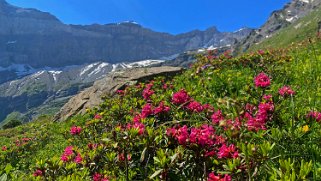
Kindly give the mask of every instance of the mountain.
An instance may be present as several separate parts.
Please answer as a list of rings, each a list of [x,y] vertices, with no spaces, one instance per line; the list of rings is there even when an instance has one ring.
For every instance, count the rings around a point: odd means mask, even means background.
[[[251,46],[247,51],[256,51],[260,49],[269,48],[279,48],[289,46],[292,44],[301,43],[307,40],[307,37],[312,38],[312,39],[317,36],[320,38],[321,26],[321,7],[318,7],[318,8],[310,13],[294,22],[288,26],[274,33],[274,35],[270,37],[265,39],[258,43]]]
[[[221,46],[233,43],[240,40],[248,35],[251,30],[247,28],[235,33],[220,32],[214,26],[203,31],[196,30],[186,33],[175,35],[158,32],[145,28],[134,22],[129,22],[115,23],[102,25],[98,24],[88,25],[70,25],[64,24],[51,14],[39,11],[40,10],[16,7],[9,4],[3,0],[0,0],[0,67],[5,68],[14,64],[26,64],[36,69],[47,67],[61,67],[73,65],[79,65],[101,61],[113,63],[137,61],[147,59],[158,59],[161,57],[167,56],[202,47],[217,46]],[[13,71],[8,71],[2,74],[0,82],[12,80],[17,77]]]
[[[100,79],[112,72],[121,71],[125,69],[137,67],[146,67],[161,63],[164,60],[145,60],[143,61],[128,63],[111,64],[103,62],[98,62],[80,66],[72,66],[61,69],[44,70],[38,71],[32,74],[19,79],[7,82],[0,85],[0,107],[3,107],[0,111],[0,123],[9,114],[18,112],[25,116],[25,120],[31,120],[34,116],[42,114],[52,114],[59,110],[69,98],[85,88],[92,85],[95,81]]]
[[[292,0],[284,6],[281,10],[277,10],[273,12],[265,23],[258,29],[250,33],[250,35],[246,38],[241,41],[236,45],[236,49],[240,52],[244,52],[251,46],[259,43],[265,39],[272,37],[275,33],[284,28],[294,23],[298,20],[307,15],[318,8],[321,4],[321,0]]]

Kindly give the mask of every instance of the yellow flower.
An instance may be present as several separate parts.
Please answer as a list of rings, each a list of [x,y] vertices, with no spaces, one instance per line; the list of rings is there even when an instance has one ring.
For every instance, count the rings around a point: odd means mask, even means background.
[[[302,127],[303,132],[305,132],[305,133],[309,131],[309,127],[310,126],[306,125]]]

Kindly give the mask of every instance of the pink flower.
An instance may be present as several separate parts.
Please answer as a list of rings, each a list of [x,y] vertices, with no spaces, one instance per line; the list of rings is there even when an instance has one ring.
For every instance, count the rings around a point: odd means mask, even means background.
[[[184,89],[182,89],[178,92],[173,94],[172,99],[172,103],[178,105],[183,104],[189,101],[190,99],[190,97]]]
[[[35,177],[42,176],[43,175],[43,171],[38,169],[33,173],[34,178]]]
[[[316,119],[317,122],[320,122],[321,120],[321,113],[319,112],[314,111],[310,111],[307,115],[307,116],[305,117],[310,118]]]
[[[117,90],[116,93],[120,95],[124,95],[125,93],[125,91],[123,90]]]
[[[109,181],[107,177],[103,175],[96,172],[93,176],[93,181]]]
[[[94,117],[94,119],[102,119],[102,116],[100,114],[96,114]]]
[[[295,94],[295,91],[292,90],[290,86],[283,86],[283,87],[279,89],[279,94],[283,97],[289,96],[290,95],[291,96]]]
[[[212,157],[216,155],[216,152],[212,150],[213,151],[206,151],[204,156],[207,157]]]
[[[128,131],[130,129],[136,129],[138,130],[138,134],[141,135],[144,133],[145,129],[145,125],[143,123],[139,122],[133,122],[132,124],[128,123],[127,126]]]
[[[144,133],[145,129],[145,125],[143,123],[139,122],[135,122],[133,126],[132,127],[136,129],[138,129],[138,134],[141,135]]]
[[[70,130],[70,134],[73,135],[79,135],[81,133],[82,129],[81,127],[76,126],[72,126]]]
[[[7,147],[6,146],[2,146],[2,151],[6,151],[7,149]]]
[[[219,110],[215,112],[211,117],[212,121],[214,124],[218,124],[220,121],[224,120],[224,118],[221,111]]]
[[[88,145],[87,143],[87,147],[91,150],[95,150],[98,146],[98,144],[89,143]]]
[[[272,95],[263,95],[263,98],[264,100],[270,102],[268,101],[272,101]]]
[[[260,87],[264,88],[270,86],[271,82],[270,83],[270,78],[264,73],[263,72],[261,73],[254,78],[254,82],[256,87]]]
[[[264,50],[258,50],[258,54],[263,55],[265,53]]]
[[[252,130],[256,131],[261,130],[266,130],[265,124],[267,123],[264,120],[255,118],[250,118],[249,120],[248,118],[247,124],[246,122],[248,130]]]
[[[78,153],[74,160],[75,163],[80,164],[81,163],[83,159],[80,154],[81,153]]]
[[[71,159],[69,158],[74,154],[73,147],[71,146],[67,146],[64,151],[64,152],[61,157],[61,159],[63,162],[67,162]]]
[[[232,180],[230,175],[226,174],[225,175],[223,178],[221,175],[215,175],[213,172],[209,174],[208,179],[207,181],[230,181]]]
[[[166,90],[167,88],[168,90],[168,84],[164,83],[166,84],[163,84],[162,88]]]
[[[162,113],[166,113],[166,112],[170,111],[170,107],[164,105],[164,102],[160,102],[159,106],[154,109],[153,112],[155,115],[158,114]]]
[[[175,137],[177,132],[178,131],[174,128],[167,128],[166,132],[167,136],[171,137]]]
[[[148,116],[153,114],[152,105],[148,103],[149,104],[144,105],[144,108],[143,106],[142,111],[141,118],[145,118],[148,117]]]
[[[229,145],[231,146],[226,146],[226,144],[223,144],[219,150],[217,154],[218,158],[237,158],[239,156],[238,151],[237,151],[235,146],[234,145],[234,144]]]
[[[214,110],[214,107],[212,105],[208,104],[204,104],[203,106],[204,110],[211,112],[215,111]]]
[[[151,84],[147,84],[145,89],[143,91],[143,96],[145,100],[149,100],[150,98],[154,93],[153,89],[152,91],[151,89],[153,85],[153,83],[149,83]]]
[[[120,153],[119,155],[118,153],[118,160],[121,161],[125,161],[125,158],[124,153]],[[131,161],[131,155],[129,154],[127,154],[127,160],[130,161]]]
[[[198,112],[198,113],[203,111],[204,109],[202,105],[201,103],[200,105],[200,103],[196,101],[193,101],[188,104],[187,109],[194,112]]]
[[[245,116],[248,120],[247,121],[247,126],[248,130],[256,130],[254,131],[262,130],[266,130],[266,122],[270,119],[272,114],[274,110],[274,105],[272,101],[269,102],[261,103],[260,103],[258,107],[258,110],[255,116],[255,117],[247,113],[246,112]]]
[[[180,128],[177,130],[176,139],[178,140],[179,144],[184,145],[186,144],[189,134],[188,133],[188,129],[186,125],[184,125],[184,126]]]

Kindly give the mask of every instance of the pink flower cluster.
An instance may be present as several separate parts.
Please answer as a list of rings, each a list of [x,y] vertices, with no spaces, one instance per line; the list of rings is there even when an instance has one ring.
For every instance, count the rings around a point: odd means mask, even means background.
[[[101,174],[97,173],[96,172],[93,176],[93,181],[109,181],[108,177],[105,176]]]
[[[125,91],[123,90],[117,90],[116,93],[122,96],[125,95]]]
[[[279,92],[279,93],[282,97],[291,96],[295,94],[295,91],[292,90],[290,86],[282,86],[284,87],[280,88],[278,92]]]
[[[314,119],[318,122],[320,122],[321,120],[321,112],[311,111],[307,114],[306,118],[307,116],[308,120],[310,118]]]
[[[198,128],[192,127],[189,132],[189,130],[185,124],[183,127],[173,128],[168,128],[166,132],[167,136],[172,137],[177,140],[179,144],[183,145],[192,144],[196,144],[202,147],[209,146],[213,146],[214,144],[218,144],[218,141],[215,139],[218,137],[215,133],[215,131],[213,127],[205,124]]]
[[[64,152],[61,157],[61,160],[64,162],[68,162],[72,160],[72,158],[74,162],[79,164],[81,163],[83,159],[81,155],[79,154],[81,153],[76,153],[74,150],[73,146],[67,146],[64,151]]]
[[[245,118],[247,118],[247,128],[250,130],[256,130],[254,131],[262,130],[266,130],[266,123],[270,118],[274,110],[274,104],[271,99],[270,101],[266,102],[261,102],[258,107],[258,110],[254,118],[252,115],[253,115],[253,112],[248,112],[245,114]]]
[[[76,126],[72,126],[70,129],[70,134],[73,135],[79,135],[81,133],[82,129],[81,127]]]
[[[256,87],[266,88],[266,87],[270,86],[271,82],[270,79],[265,73],[261,72],[261,73],[257,75],[254,79],[254,83]]]
[[[94,119],[102,119],[102,116],[100,114],[96,114],[94,117]]]
[[[215,112],[214,113],[211,117],[213,123],[216,124],[217,124],[221,121],[225,119],[223,115],[222,114],[221,110],[219,110]]]
[[[4,151],[8,150],[7,149],[7,147],[6,146],[2,146],[1,150]]]
[[[231,144],[232,145],[228,146],[224,143],[219,149],[219,150],[217,154],[218,158],[238,158],[239,154],[237,150],[236,149],[235,145]]]
[[[152,82],[148,84],[147,84],[145,89],[143,91],[143,96],[145,100],[149,100],[150,98],[154,93],[155,92],[151,89],[153,85],[153,82]]]
[[[15,142],[16,146],[22,146],[26,144],[33,139],[29,138],[22,138],[21,140],[17,139]]]
[[[181,89],[181,90],[173,94],[172,99],[172,103],[178,105],[180,105],[185,103],[189,101],[190,101],[191,98],[190,97],[187,92],[183,89]]]
[[[155,108],[153,108],[153,106],[149,103],[147,103],[147,104],[143,106],[142,111],[140,116],[142,117],[140,118],[145,118],[149,116],[154,114],[155,115],[168,112],[170,111],[170,107],[169,106],[165,106],[163,101],[158,104],[160,105]]]
[[[191,101],[187,106],[186,108],[191,111],[194,112],[195,112],[199,113],[203,111],[204,109],[203,105],[196,101]]]
[[[133,121],[133,123],[129,123],[127,124],[127,128],[128,130],[132,129],[136,129],[138,130],[138,134],[141,135],[145,132],[145,125],[139,121]]]
[[[184,106],[184,108],[192,112],[194,112],[199,113],[204,111],[213,112],[214,110],[214,109],[211,105],[207,104],[203,105],[200,103],[192,99],[184,89],[181,89],[181,90],[173,94],[172,99],[172,103],[176,105],[185,105]],[[183,104],[188,104],[186,105]]]
[[[161,113],[165,113],[170,111],[170,107],[164,105],[164,102],[160,102],[159,106],[157,107],[153,110],[153,114],[156,115]]]
[[[42,176],[44,171],[43,171],[39,169],[37,169],[33,174],[34,177]]]
[[[232,179],[230,175],[226,174],[225,173],[224,177],[220,175],[215,175],[213,172],[208,175],[208,180],[206,181],[231,181]]]

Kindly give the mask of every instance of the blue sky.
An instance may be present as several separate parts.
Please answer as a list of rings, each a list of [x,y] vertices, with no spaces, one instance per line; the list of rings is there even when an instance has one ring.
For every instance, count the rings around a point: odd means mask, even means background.
[[[97,23],[104,24],[132,20],[137,22],[145,27],[158,31],[176,34],[197,29],[203,30],[214,25],[221,31],[234,31],[244,26],[256,28],[262,25],[267,19],[273,10],[281,9],[289,0],[6,0],[11,4],[22,7],[34,8],[51,13],[57,17],[63,22],[69,24],[90,24]]]

